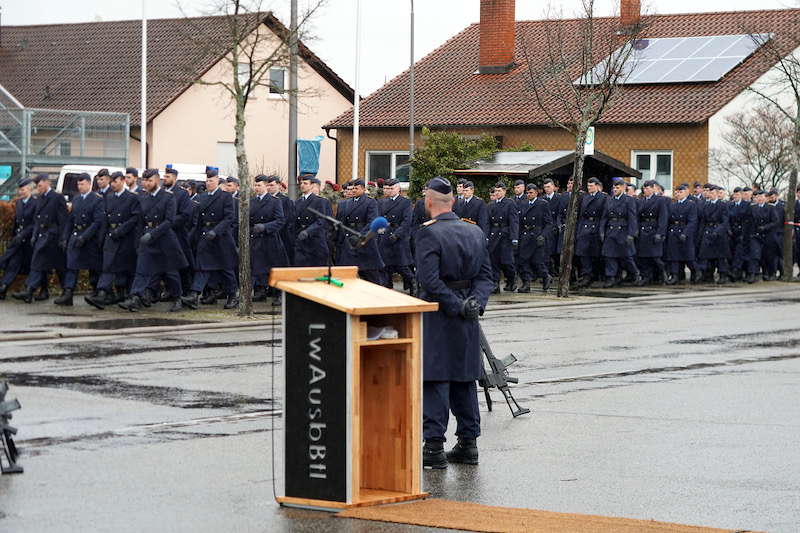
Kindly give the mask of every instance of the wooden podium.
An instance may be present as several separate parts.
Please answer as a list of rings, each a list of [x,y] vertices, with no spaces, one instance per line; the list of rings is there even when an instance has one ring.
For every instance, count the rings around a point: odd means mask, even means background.
[[[283,402],[284,452],[283,473],[285,492],[278,500],[281,505],[326,510],[332,510],[418,499],[428,496],[421,489],[421,434],[422,330],[421,313],[439,309],[437,305],[358,279],[356,267],[334,267],[331,275],[345,284],[341,287],[313,279],[327,274],[327,267],[303,268],[276,268],[271,271],[270,285],[284,291],[283,307],[284,385]],[[397,330],[399,338],[367,340],[367,326],[391,327]]]

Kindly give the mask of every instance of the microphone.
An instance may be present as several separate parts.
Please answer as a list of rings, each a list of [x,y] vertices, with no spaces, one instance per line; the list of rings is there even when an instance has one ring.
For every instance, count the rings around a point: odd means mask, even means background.
[[[359,236],[352,236],[356,238],[351,241],[351,246],[354,248],[360,248],[364,246],[378,234],[384,233],[389,224],[386,218],[379,216],[374,219],[371,223],[368,232]]]

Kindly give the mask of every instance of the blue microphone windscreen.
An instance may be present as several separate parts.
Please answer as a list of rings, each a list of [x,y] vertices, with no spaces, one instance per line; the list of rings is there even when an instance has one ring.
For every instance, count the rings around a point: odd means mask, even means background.
[[[388,227],[389,224],[386,218],[379,216],[372,221],[370,225],[370,231],[376,232],[381,229]]]

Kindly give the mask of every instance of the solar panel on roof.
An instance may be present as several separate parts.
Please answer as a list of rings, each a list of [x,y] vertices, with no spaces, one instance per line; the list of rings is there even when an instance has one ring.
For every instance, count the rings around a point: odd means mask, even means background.
[[[772,36],[768,34],[748,35],[734,35],[641,39],[628,46],[633,46],[633,54],[626,64],[628,72],[619,83],[625,84],[640,84],[706,82],[717,81],[745,60]],[[606,69],[611,59],[607,58],[574,83],[579,84],[590,84],[595,80],[602,80]],[[617,58],[626,50],[620,49],[614,53]]]

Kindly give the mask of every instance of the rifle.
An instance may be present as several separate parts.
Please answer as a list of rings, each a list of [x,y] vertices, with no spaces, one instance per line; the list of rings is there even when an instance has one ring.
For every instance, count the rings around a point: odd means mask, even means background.
[[[512,354],[501,360],[497,359],[493,353],[479,322],[478,324],[481,348],[489,365],[490,372],[488,374],[484,365],[482,365],[481,376],[478,383],[483,388],[489,411],[492,411],[493,402],[489,393],[489,389],[494,387],[501,391],[505,399],[514,418],[524,414],[530,413],[530,409],[521,407],[514,398],[509,387],[509,383],[518,383],[518,378],[509,376],[507,368],[517,361],[516,357]]]
[[[24,468],[16,462],[19,453],[11,437],[17,433],[17,429],[9,425],[8,422],[12,417],[11,412],[20,408],[21,406],[18,400],[6,400],[5,398],[8,388],[7,383],[0,383],[0,473],[4,474],[13,473],[22,473]],[[8,466],[3,464],[4,456]]]

